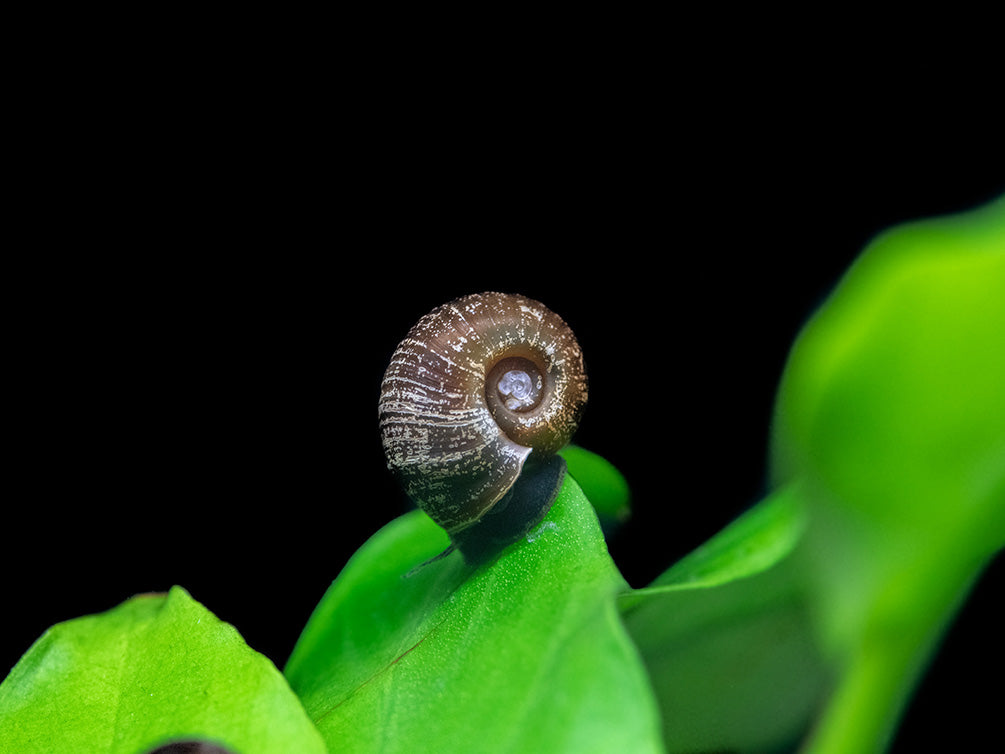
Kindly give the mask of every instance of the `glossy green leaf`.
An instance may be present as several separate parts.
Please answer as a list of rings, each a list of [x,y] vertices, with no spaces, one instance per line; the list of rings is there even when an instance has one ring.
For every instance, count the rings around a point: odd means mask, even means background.
[[[592,507],[570,475],[546,518],[527,538],[507,548],[498,558],[475,569],[465,565],[458,554],[420,565],[446,547],[446,535],[419,511],[391,522],[356,553],[319,604],[284,671],[333,751],[405,753],[463,751],[520,753],[660,752],[658,717],[644,670],[619,618],[614,596],[627,587],[610,559]]]
[[[216,742],[239,754],[322,754],[328,750],[283,677],[270,661],[247,646],[233,627],[219,620],[178,586],[168,593],[136,597],[107,612],[54,625],[30,648],[0,687],[0,752],[22,754],[140,754],[170,741],[201,740]]]
[[[828,668],[817,650],[800,574],[792,562],[805,526],[804,508],[798,490],[792,487],[767,498],[655,580],[652,585],[621,597],[626,627],[643,657],[661,709],[665,741],[668,752],[721,751],[782,751],[793,746],[806,731],[828,687]]]

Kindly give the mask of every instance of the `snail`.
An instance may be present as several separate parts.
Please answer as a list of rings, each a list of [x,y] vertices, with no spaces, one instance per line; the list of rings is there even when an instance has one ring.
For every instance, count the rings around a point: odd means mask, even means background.
[[[464,296],[434,309],[415,324],[393,354],[380,388],[379,427],[388,466],[398,477],[410,498],[450,535],[451,543],[471,563],[525,535],[545,516],[561,486],[566,466],[557,452],[568,443],[578,425],[587,399],[587,381],[581,350],[570,328],[559,316],[540,303],[522,295],[489,292]]]

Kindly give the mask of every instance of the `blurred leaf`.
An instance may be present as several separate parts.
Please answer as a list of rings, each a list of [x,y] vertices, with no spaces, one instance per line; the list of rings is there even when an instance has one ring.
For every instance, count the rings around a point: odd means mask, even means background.
[[[324,753],[327,749],[285,680],[268,659],[249,648],[233,627],[219,620],[178,586],[166,594],[138,596],[105,613],[80,618],[54,625],[29,649],[0,687],[0,751],[21,754],[105,754],[138,754],[173,740],[210,740],[242,754]]]
[[[597,454],[576,445],[568,445],[559,452],[566,461],[568,470],[579,485],[586,497],[595,508],[603,528],[606,533],[630,516],[630,492],[628,484],[621,472],[611,463]]]
[[[618,617],[614,599],[626,586],[608,556],[593,510],[573,478],[569,477],[545,521],[525,539],[509,547],[494,561],[475,569],[465,565],[457,553],[414,569],[447,545],[446,535],[421,512],[413,512],[387,525],[357,552],[323,598],[296,647],[284,671],[333,751],[358,752],[550,752],[644,753],[661,751],[657,715],[644,671]]]
[[[875,240],[849,270],[827,302],[798,337],[783,376],[774,424],[773,471],[775,481],[807,480],[825,495],[891,532],[904,531],[916,538],[964,540],[983,557],[1005,543],[1005,218],[1005,198],[972,213],[910,223],[887,231]]]
[[[667,752],[724,751],[753,752],[788,751],[807,730],[829,685],[828,668],[817,650],[800,574],[791,561],[805,527],[804,509],[797,489],[791,488],[768,497],[654,581],[652,586],[622,596],[625,623],[643,658],[660,705]]]
[[[838,666],[839,683],[808,752],[882,751],[939,638],[988,560],[1005,544],[1005,197],[973,212],[905,224],[883,233],[864,251],[796,341],[782,380],[773,429],[773,476],[777,484],[798,483],[807,502],[809,523],[798,561],[809,579],[820,644]]]

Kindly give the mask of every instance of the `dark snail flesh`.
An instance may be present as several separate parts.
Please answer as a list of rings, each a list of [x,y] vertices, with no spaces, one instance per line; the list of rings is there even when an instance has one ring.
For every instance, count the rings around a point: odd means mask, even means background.
[[[489,292],[465,296],[437,308],[419,320],[396,349],[382,381],[379,409],[380,432],[389,468],[395,472],[410,497],[450,534],[452,542],[470,562],[524,535],[545,515],[560,487],[565,473],[564,461],[555,453],[568,443],[579,422],[588,395],[582,353],[571,330],[561,318],[541,304],[524,296]]]

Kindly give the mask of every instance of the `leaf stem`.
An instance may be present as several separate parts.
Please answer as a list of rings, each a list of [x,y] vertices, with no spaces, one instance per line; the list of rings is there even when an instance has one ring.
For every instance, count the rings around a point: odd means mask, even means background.
[[[866,754],[887,750],[912,692],[955,614],[969,592],[981,569],[965,568],[942,570],[936,575],[929,569],[915,570],[908,585],[903,571],[885,581],[887,589],[876,593],[870,604],[869,615],[859,640],[849,655],[837,687],[826,709],[803,749],[804,754]],[[901,610],[891,610],[889,591],[897,591],[895,603]]]

